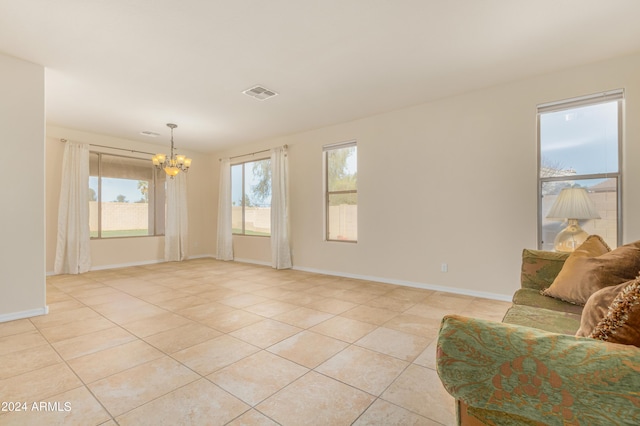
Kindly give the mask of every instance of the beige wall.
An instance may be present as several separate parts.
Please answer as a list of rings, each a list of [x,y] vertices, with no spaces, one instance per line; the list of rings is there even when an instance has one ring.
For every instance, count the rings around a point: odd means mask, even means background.
[[[292,248],[296,268],[508,299],[518,286],[521,249],[536,247],[537,197],[536,122],[536,104],[624,87],[626,96],[623,184],[623,242],[640,239],[640,144],[640,53],[490,88],[372,117],[284,137],[249,144],[212,155],[191,153],[195,163],[189,173],[190,251],[193,256],[215,254],[219,157],[236,155],[285,144],[289,144]],[[356,244],[323,241],[322,145],[354,139],[358,140],[359,182],[359,240]],[[47,130],[47,270],[51,271],[55,254],[55,229],[62,149],[59,138],[155,152],[156,146],[50,126]],[[163,243],[161,236],[146,238],[92,241],[94,268],[158,261],[162,259]],[[235,236],[235,259],[265,263],[270,263],[269,238]],[[440,272],[442,263],[447,263],[449,272]],[[408,221],[413,224],[410,228],[397,225]]]
[[[47,152],[46,219],[47,223],[46,254],[46,271],[53,271],[55,256],[57,224],[58,202],[62,172],[61,168],[64,144],[59,141],[63,138],[72,141],[154,153],[169,151],[169,145],[154,145],[53,126],[47,126],[47,135],[46,142]],[[214,240],[216,199],[213,190],[214,175],[210,166],[213,156],[180,150],[193,158],[193,164],[188,173],[189,246],[189,257],[212,256],[215,252]],[[116,238],[91,241],[92,268],[97,269],[164,261],[164,237],[143,237],[141,238]],[[124,155],[130,155],[145,158],[150,156],[127,153],[122,151],[93,147],[90,149]]]
[[[536,104],[619,88],[626,90],[626,118],[624,132],[623,224],[624,242],[640,239],[640,109],[640,54],[624,57],[502,85],[364,119],[249,145],[218,153],[218,157],[235,155],[284,144],[289,144],[292,244],[295,268],[362,277],[508,299],[519,285],[520,256],[522,249],[537,247],[537,173]],[[323,242],[322,145],[354,139],[358,141],[359,213],[358,244]],[[269,258],[269,247],[262,238],[235,237],[235,258],[262,260]],[[441,272],[441,263],[447,263],[449,272]],[[412,227],[397,226],[408,221]]]
[[[2,228],[2,247],[0,257],[0,322],[46,313],[44,264],[45,258],[44,200],[45,196],[44,173],[44,124],[45,120],[44,67],[0,54],[0,128],[2,132],[2,157],[11,167],[0,183],[0,197],[2,204],[0,211],[0,221]]]

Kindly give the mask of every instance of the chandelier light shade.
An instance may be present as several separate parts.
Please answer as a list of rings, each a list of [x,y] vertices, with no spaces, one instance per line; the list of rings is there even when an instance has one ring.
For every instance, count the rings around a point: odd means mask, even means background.
[[[179,155],[175,154],[173,135],[173,130],[178,127],[176,124],[168,123],[167,125],[171,130],[171,150],[169,156],[165,154],[156,154],[152,159],[153,165],[157,168],[163,170],[172,178],[177,175],[180,171],[187,172],[191,165],[192,159],[188,158],[184,155]]]
[[[579,225],[578,220],[597,219],[601,219],[597,211],[593,202],[584,188],[580,187],[571,187],[562,189],[555,202],[547,215],[548,219],[567,219],[568,223],[567,227],[558,233],[554,241],[554,250],[560,252],[572,252],[585,241],[588,235]]]

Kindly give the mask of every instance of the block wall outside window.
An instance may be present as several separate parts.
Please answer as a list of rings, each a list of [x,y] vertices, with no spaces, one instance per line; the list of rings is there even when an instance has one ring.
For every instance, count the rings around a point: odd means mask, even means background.
[[[95,152],[90,152],[90,174],[89,183],[90,199],[89,203],[90,217],[90,238],[104,238],[164,235],[165,211],[165,189],[166,175],[163,171],[155,169],[150,160]]]

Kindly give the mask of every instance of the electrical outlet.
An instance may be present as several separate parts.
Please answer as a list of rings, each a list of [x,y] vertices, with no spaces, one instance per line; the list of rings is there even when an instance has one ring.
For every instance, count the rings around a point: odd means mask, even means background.
[[[442,263],[441,266],[441,272],[445,273],[448,272],[448,264],[446,263]]]

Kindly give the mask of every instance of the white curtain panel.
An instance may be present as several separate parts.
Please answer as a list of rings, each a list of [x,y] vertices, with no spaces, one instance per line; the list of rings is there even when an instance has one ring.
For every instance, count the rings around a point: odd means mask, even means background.
[[[187,258],[188,215],[187,202],[187,178],[186,173],[181,172],[172,179],[167,178],[165,233],[165,261],[181,261]]]
[[[288,167],[287,150],[283,147],[280,147],[271,149],[272,187],[271,210],[271,243],[272,267],[278,269],[284,269],[291,268],[292,264],[289,237],[288,193]]]
[[[55,274],[77,274],[89,271],[91,264],[90,248],[89,211],[89,146],[85,144],[66,142],[63,160],[62,181],[59,202],[57,243],[54,270]]]
[[[220,170],[220,182],[218,206],[217,241],[217,259],[228,261],[234,259],[233,247],[232,224],[232,206],[231,183],[231,162],[229,158],[221,159]]]

